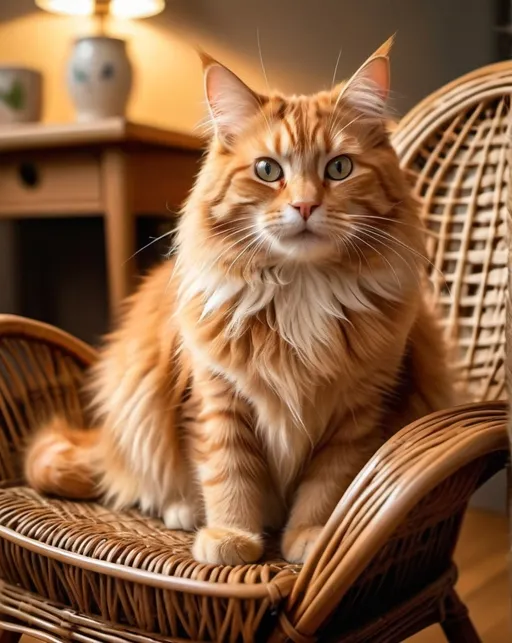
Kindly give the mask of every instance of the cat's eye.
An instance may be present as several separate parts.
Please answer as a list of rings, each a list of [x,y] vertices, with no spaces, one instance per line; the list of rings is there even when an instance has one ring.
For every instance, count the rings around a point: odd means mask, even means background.
[[[262,180],[268,182],[274,182],[280,180],[283,176],[283,171],[280,165],[274,160],[270,158],[261,158],[256,161],[255,166],[255,175]]]
[[[346,179],[351,174],[353,167],[350,157],[343,154],[332,159],[327,165],[325,169],[325,174],[326,178],[336,181],[340,181]]]

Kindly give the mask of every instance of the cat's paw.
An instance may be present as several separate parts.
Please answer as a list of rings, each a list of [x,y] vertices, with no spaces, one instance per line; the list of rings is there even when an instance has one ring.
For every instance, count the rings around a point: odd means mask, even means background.
[[[283,534],[281,546],[283,556],[289,563],[304,563],[315,544],[322,530],[322,526],[315,526],[306,528],[292,529],[287,529]]]
[[[193,531],[196,526],[196,518],[194,510],[192,506],[184,502],[178,502],[167,505],[163,513],[163,521],[166,527],[171,530],[176,530]]]
[[[263,555],[263,543],[261,535],[235,528],[213,527],[205,527],[198,532],[193,548],[193,556],[199,562],[218,565],[236,565],[249,563],[257,561]]]

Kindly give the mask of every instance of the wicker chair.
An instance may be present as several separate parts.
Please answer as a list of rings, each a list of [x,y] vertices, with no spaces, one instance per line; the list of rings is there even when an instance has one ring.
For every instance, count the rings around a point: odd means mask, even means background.
[[[471,493],[506,463],[508,450],[504,393],[504,340],[507,251],[504,236],[508,97],[512,92],[512,63],[504,63],[481,69],[436,92],[405,117],[394,134],[396,148],[420,198],[429,236],[433,288],[443,310],[447,335],[459,342],[461,373],[468,377],[475,403],[433,414],[404,428],[380,449],[340,501],[308,562],[302,568],[284,563],[272,542],[262,563],[229,568],[198,564],[190,556],[191,535],[166,531],[158,520],[143,518],[135,511],[119,515],[99,505],[43,498],[24,486],[19,478],[20,456],[27,435],[36,424],[56,410],[80,423],[84,411],[79,389],[84,370],[95,360],[96,351],[74,338],[42,323],[6,316],[0,319],[0,556],[0,625],[3,640],[15,641],[25,632],[47,641],[119,642],[182,641],[259,641],[308,643],[312,641],[397,642],[433,623],[441,622],[448,641],[470,643],[480,640],[454,588],[457,574],[451,559]]]

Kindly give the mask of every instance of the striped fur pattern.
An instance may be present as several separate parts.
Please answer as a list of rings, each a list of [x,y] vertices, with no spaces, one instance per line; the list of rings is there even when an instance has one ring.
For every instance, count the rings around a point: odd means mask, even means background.
[[[367,61],[350,81],[312,96],[257,95],[221,64],[203,55],[206,91],[214,130],[209,151],[180,221],[176,256],[157,268],[128,302],[120,327],[110,336],[89,381],[95,396],[98,425],[93,446],[84,433],[55,421],[36,436],[26,455],[27,480],[42,492],[91,497],[91,487],[117,508],[138,505],[145,511],[161,515],[170,529],[198,529],[193,556],[208,564],[236,564],[257,560],[263,552],[263,531],[282,528],[282,552],[289,561],[304,562],[320,530],[358,471],[391,433],[418,416],[452,403],[450,377],[435,317],[425,300],[424,245],[416,208],[386,132],[384,108],[389,83],[388,42]],[[341,155],[350,158],[351,173],[339,180],[326,173],[329,163]],[[281,169],[270,182],[255,171],[259,159],[269,159]]]

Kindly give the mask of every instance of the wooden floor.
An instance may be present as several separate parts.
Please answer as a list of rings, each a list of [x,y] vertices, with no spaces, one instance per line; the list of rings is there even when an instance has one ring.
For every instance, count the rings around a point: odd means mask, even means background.
[[[456,559],[460,573],[458,588],[461,596],[468,606],[474,623],[484,643],[507,643],[512,641],[511,616],[511,600],[509,574],[507,561],[509,548],[507,519],[500,515],[478,511],[472,511],[468,515],[464,526],[456,555]],[[434,626],[409,639],[407,643],[445,643],[445,639],[439,626]],[[22,640],[26,643],[35,643],[35,640],[24,636]]]
[[[509,643],[512,639],[511,616],[511,585],[508,565],[509,549],[508,526],[506,517],[500,515],[478,511],[473,511],[467,515],[456,554],[456,559],[459,569],[459,579],[458,588],[459,594],[469,608],[470,615],[484,643]],[[439,626],[434,626],[409,639],[407,643],[441,643],[446,641]]]

